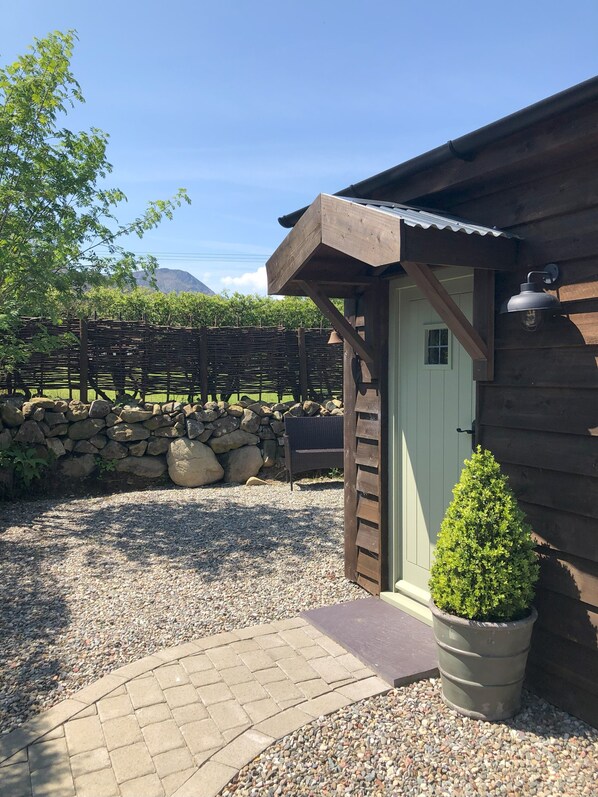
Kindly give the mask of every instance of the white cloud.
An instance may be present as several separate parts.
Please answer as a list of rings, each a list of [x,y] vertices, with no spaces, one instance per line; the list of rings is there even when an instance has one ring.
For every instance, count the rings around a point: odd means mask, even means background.
[[[239,276],[225,276],[221,278],[221,282],[224,287],[240,290],[242,292],[256,293],[263,294],[267,293],[267,281],[266,266],[261,266],[256,271],[243,273]]]

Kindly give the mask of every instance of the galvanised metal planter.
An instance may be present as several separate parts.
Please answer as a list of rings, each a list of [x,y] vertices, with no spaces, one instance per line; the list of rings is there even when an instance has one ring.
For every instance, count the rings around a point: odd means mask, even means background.
[[[538,613],[533,606],[528,617],[517,621],[496,623],[472,621],[442,612],[431,600],[430,605],[433,617],[433,627],[437,643],[439,666],[444,700],[447,705],[462,714],[472,718],[493,721],[508,719],[517,713],[520,707],[521,692],[533,626]]]

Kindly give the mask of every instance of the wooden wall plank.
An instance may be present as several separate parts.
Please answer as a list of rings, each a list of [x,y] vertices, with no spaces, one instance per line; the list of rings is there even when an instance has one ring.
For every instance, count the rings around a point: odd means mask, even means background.
[[[379,583],[380,565],[378,557],[374,555],[370,555],[361,549],[358,549],[357,562],[356,568],[359,573],[378,583]]]
[[[356,414],[355,409],[357,388],[353,373],[353,365],[355,357],[352,347],[348,343],[344,343],[343,358],[344,441],[344,548],[345,576],[351,580],[355,580],[357,552],[356,540],[357,534],[357,522],[355,510],[357,505],[357,489],[356,484],[357,468],[354,457],[355,451],[355,436]],[[356,299],[345,300],[344,312],[349,323],[355,323],[356,307]]]
[[[366,524],[363,520],[358,520],[357,546],[372,553],[376,554],[380,554],[380,538],[378,526],[373,526]]]
[[[579,600],[594,607],[598,607],[598,563],[587,561],[573,556],[555,552],[549,553],[539,553],[540,569],[540,586],[544,588]]]
[[[555,635],[537,626],[533,634],[533,644],[529,659],[532,665],[540,666],[561,677],[569,683],[573,683],[593,694],[598,694],[598,658],[590,649]]]
[[[355,460],[358,465],[362,465],[370,467],[377,468],[379,464],[379,449],[377,440],[362,440],[357,437]]]
[[[379,422],[366,419],[362,417],[358,417],[356,429],[356,434],[358,438],[378,441],[379,435]]]
[[[598,609],[576,599],[568,597],[539,586],[536,592],[535,605],[538,611],[538,627],[583,646],[595,652],[598,629]]]
[[[358,500],[357,509],[356,513],[357,517],[367,521],[370,523],[379,523],[380,510],[378,502],[367,498],[364,496],[360,496]]]
[[[526,350],[496,352],[495,365],[495,381],[506,386],[530,386],[538,388],[549,387],[598,388],[598,346],[588,346],[571,348],[545,349],[540,352]]]
[[[526,677],[526,686],[536,693],[570,713],[595,726],[598,720],[598,697],[590,692],[565,679],[562,674],[556,674],[536,665],[532,662],[528,662]]]
[[[501,463],[503,472],[509,477],[510,483],[518,499],[523,502],[591,518],[598,518],[598,494],[597,489],[598,483],[595,478],[577,475]]]
[[[520,505],[532,527],[536,541],[539,545],[576,556],[594,562],[598,562],[598,524],[595,518],[587,517],[569,512],[564,512],[538,505],[531,504],[520,501]]]

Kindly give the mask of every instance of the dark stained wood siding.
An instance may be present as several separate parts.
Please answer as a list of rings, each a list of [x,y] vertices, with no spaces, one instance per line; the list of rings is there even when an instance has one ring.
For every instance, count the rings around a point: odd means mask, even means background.
[[[387,386],[387,327],[388,287],[386,282],[378,282],[375,287],[369,289],[354,300],[346,300],[345,315],[374,352],[374,366],[371,370],[357,358],[349,345],[345,344],[344,398],[345,406],[345,571],[347,577],[355,581],[373,595],[379,595],[381,590],[386,589],[388,532],[387,527]]]
[[[535,601],[540,615],[534,634],[528,674],[529,685],[560,706],[597,726],[598,722],[598,174],[598,149],[581,138],[577,150],[572,139],[565,160],[559,152],[535,153],[537,170],[522,169],[521,174],[494,175],[491,184],[477,183],[462,188],[448,187],[427,202],[469,219],[516,233],[524,240],[519,274],[496,273],[496,307],[516,291],[528,271],[556,261],[562,273],[557,292],[569,314],[548,321],[534,333],[524,331],[515,315],[497,315],[495,327],[495,381],[478,385],[477,431],[479,443],[493,451],[509,477],[535,532],[541,565],[541,576]],[[598,108],[580,114],[587,128],[598,127]]]

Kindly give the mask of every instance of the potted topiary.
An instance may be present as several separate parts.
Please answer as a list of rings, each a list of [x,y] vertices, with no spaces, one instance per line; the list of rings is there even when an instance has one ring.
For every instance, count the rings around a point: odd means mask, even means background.
[[[539,570],[530,529],[498,464],[491,453],[478,447],[465,465],[442,523],[437,543],[430,581],[431,604],[444,700],[449,706],[470,717],[487,720],[501,720],[512,716],[519,710],[521,691],[533,625],[538,615],[532,604]]]

